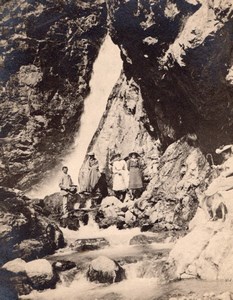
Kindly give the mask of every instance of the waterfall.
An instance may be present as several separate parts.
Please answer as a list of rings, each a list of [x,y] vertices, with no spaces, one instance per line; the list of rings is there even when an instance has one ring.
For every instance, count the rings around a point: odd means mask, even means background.
[[[85,157],[89,145],[94,134],[98,127],[100,121],[106,108],[107,101],[112,89],[120,75],[122,67],[122,62],[120,56],[120,50],[112,41],[109,35],[107,35],[101,48],[93,67],[93,72],[90,83],[90,95],[84,100],[84,111],[81,118],[79,131],[77,134],[71,153],[63,159],[62,164],[67,166],[69,170],[68,173],[70,174],[74,184],[78,184],[78,174]],[[60,171],[54,171],[51,179],[46,179],[46,182],[42,184],[38,189],[34,188],[28,195],[34,198],[42,198],[45,196],[59,191],[58,187],[60,175],[61,175]]]

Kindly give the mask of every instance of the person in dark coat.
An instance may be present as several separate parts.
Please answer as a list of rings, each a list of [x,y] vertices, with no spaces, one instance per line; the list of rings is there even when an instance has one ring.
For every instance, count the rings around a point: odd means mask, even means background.
[[[88,170],[86,186],[86,191],[92,193],[95,188],[100,178],[99,165],[98,161],[95,157],[95,156],[94,152],[89,152],[88,154],[89,158],[88,163]]]
[[[127,164],[128,169],[129,173],[129,185],[128,187],[131,199],[133,199],[141,193],[143,187],[142,172],[142,168],[139,157],[139,154],[135,152],[131,152],[129,155],[129,158]]]

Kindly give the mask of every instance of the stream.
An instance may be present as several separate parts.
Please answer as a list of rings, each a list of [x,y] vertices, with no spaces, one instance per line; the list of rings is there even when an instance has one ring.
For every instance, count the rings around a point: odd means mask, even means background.
[[[40,292],[34,291],[29,295],[20,297],[20,299],[43,300],[136,300],[150,300],[157,299],[164,300],[176,297],[184,297],[181,299],[197,299],[208,293],[220,294],[227,291],[233,291],[233,287],[231,282],[225,282],[217,281],[209,282],[196,279],[191,279],[162,284],[158,276],[157,276],[153,265],[157,257],[166,259],[174,243],[155,243],[143,245],[128,245],[131,238],[141,233],[139,228],[119,230],[114,225],[106,229],[99,229],[97,225],[92,221],[86,226],[81,226],[79,231],[72,231],[68,229],[62,229],[64,235],[67,242],[67,247],[58,251],[53,255],[47,258],[51,263],[56,261],[67,260],[75,262],[78,268],[72,277],[72,270],[61,273],[61,282],[57,286],[55,290],[47,290]],[[86,272],[90,261],[99,256],[106,256],[117,261],[126,270],[126,279],[118,283],[108,284],[104,284],[89,282],[86,277]],[[78,252],[72,250],[70,246],[76,239],[89,238],[97,238],[100,237],[104,238],[109,241],[110,246],[98,250]],[[153,236],[153,233],[146,232],[145,235]]]

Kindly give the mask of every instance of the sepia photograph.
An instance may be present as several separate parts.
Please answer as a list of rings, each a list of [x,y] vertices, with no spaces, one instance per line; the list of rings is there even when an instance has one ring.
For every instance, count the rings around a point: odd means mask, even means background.
[[[233,0],[0,0],[0,300],[233,300],[233,25]]]

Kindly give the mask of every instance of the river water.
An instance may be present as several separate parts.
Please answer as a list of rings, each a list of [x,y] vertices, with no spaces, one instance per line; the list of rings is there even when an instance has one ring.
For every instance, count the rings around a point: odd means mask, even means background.
[[[233,291],[233,287],[231,282],[208,282],[195,279],[183,280],[167,284],[162,284],[159,277],[155,275],[153,264],[156,256],[160,255],[166,259],[173,245],[172,243],[154,243],[146,245],[129,245],[130,239],[136,235],[141,234],[139,228],[119,230],[114,226],[100,230],[97,225],[92,221],[86,226],[82,226],[79,231],[73,231],[66,229],[62,229],[68,245],[66,249],[62,249],[52,256],[48,257],[49,261],[67,260],[74,261],[79,269],[74,278],[70,278],[65,271],[61,277],[62,281],[57,286],[55,290],[46,290],[42,292],[33,291],[30,295],[21,297],[22,299],[45,300],[143,300],[151,300],[155,299],[166,300],[174,297],[186,295],[183,299],[197,299],[207,293],[212,293],[219,294],[228,291]],[[101,255],[114,259],[120,263],[125,270],[127,279],[121,282],[108,285],[89,282],[86,277],[86,272],[90,261]],[[109,241],[110,246],[100,250],[77,252],[71,250],[70,246],[76,239],[89,238],[93,238],[102,237]],[[146,235],[153,235],[153,233],[142,233]],[[194,294],[195,298],[190,298]]]

